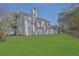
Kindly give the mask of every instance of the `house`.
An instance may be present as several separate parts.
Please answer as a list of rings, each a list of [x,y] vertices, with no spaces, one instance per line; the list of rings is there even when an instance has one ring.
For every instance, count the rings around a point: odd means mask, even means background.
[[[50,25],[50,22],[43,18],[40,17],[38,17],[38,15],[37,15],[37,9],[35,8],[32,9],[32,14],[24,13],[24,12],[21,12],[19,13],[20,14],[19,23],[17,27],[17,35],[48,35],[48,34],[53,34],[53,28],[51,28],[51,30],[49,30],[49,28],[51,25]],[[51,31],[51,32],[50,32]]]
[[[57,30],[57,28],[53,26],[51,26],[50,22],[47,20],[38,16],[37,13],[38,15],[37,10],[38,9],[34,8],[32,9],[32,13],[30,14],[22,12],[17,13],[19,14],[18,22],[17,29],[10,27],[9,26],[8,32],[7,30],[8,35],[15,35],[16,32],[16,35],[43,35],[56,34],[57,32],[56,28]],[[12,14],[11,14],[8,16],[11,21],[15,20],[16,19],[14,15]],[[14,22],[13,21],[13,23],[14,23]]]

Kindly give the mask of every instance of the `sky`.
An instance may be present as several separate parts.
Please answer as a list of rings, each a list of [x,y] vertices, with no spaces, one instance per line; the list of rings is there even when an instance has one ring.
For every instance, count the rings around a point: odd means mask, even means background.
[[[8,4],[3,3],[1,5],[0,3],[0,8],[2,8],[9,11],[14,12],[23,12],[31,14],[33,8],[36,8],[38,12],[38,16],[47,20],[50,21],[51,25],[57,25],[58,23],[57,24],[58,18],[58,13],[62,12],[62,10],[63,12],[65,8],[66,9],[70,7],[70,4],[66,3],[58,3],[60,4],[56,3],[6,3]]]

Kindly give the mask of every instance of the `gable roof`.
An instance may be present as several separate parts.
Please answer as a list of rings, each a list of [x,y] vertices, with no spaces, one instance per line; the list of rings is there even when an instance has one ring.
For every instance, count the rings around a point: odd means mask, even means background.
[[[39,17],[37,17],[37,20],[41,20],[46,22],[50,22],[49,21],[43,18]]]
[[[26,12],[19,12],[19,14],[22,14],[26,16],[31,16],[33,14],[24,13]]]
[[[49,21],[43,18],[39,17],[35,18],[38,20],[46,21],[44,22],[49,22]],[[30,16],[31,18],[32,14],[24,13],[25,12],[21,12],[18,14],[22,14],[26,16]]]

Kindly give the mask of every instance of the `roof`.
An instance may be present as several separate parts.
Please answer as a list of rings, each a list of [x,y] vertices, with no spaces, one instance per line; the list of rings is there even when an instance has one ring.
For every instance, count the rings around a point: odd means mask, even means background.
[[[41,21],[49,22],[49,21],[43,18],[39,17],[36,18],[39,20],[43,20]]]
[[[33,14],[23,13],[25,12],[21,12],[18,14],[23,14],[27,16],[31,16]]]
[[[49,21],[43,18],[39,17],[37,17],[37,20],[41,20],[46,22],[50,22]],[[30,14],[22,12],[18,13],[20,14],[24,14],[26,16],[30,16],[31,18],[32,14]]]

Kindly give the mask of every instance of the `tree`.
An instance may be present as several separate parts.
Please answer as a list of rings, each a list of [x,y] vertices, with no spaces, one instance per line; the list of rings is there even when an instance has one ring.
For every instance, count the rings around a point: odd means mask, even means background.
[[[10,25],[10,21],[8,20],[8,18],[3,19],[2,22],[0,23],[0,41],[5,41],[7,36],[7,32]],[[5,20],[6,19],[6,20]]]
[[[9,13],[7,13],[9,12],[3,9],[0,9],[0,41],[5,41],[5,40],[7,36],[7,32],[9,25],[10,27],[10,22],[8,18]]]
[[[62,30],[62,28],[63,26],[63,30],[66,32],[70,32],[68,33],[75,34],[72,32],[76,32],[75,33],[79,31],[79,4],[73,4],[75,5],[72,4],[73,7],[65,11],[60,13],[59,16],[59,22],[61,30]],[[78,33],[78,35],[79,35],[79,34]]]
[[[11,22],[12,20],[11,25],[14,30],[15,28],[15,35],[17,35],[17,28],[19,20],[20,14],[16,13],[12,13],[11,16],[14,18],[11,18]]]

